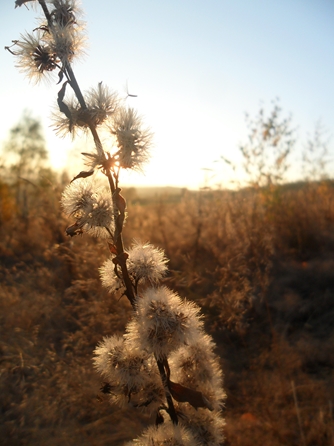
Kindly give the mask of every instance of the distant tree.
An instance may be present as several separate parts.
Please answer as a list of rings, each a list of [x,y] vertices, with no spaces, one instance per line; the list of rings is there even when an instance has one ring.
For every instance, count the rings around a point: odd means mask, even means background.
[[[31,116],[29,111],[25,110],[22,116],[16,125],[10,130],[8,139],[4,144],[2,151],[2,175],[5,182],[11,186],[15,198],[17,210],[23,219],[27,219],[30,207],[29,203],[37,193],[40,180],[40,173],[45,172],[48,155],[41,122],[37,119]]]
[[[313,134],[309,135],[306,143],[303,148],[302,155],[302,171],[303,179],[309,181],[317,181],[326,179],[330,176],[327,171],[327,167],[330,161],[329,154],[329,145],[330,139],[327,134],[326,130],[320,121],[318,121],[315,126]]]
[[[239,147],[243,157],[243,166],[249,185],[259,187],[282,182],[289,167],[288,158],[295,144],[294,131],[291,125],[291,117],[286,118],[282,117],[282,110],[277,101],[274,101],[272,111],[267,115],[262,107],[255,119],[251,119],[247,114],[246,119],[247,125],[250,131],[247,142]]]
[[[13,196],[8,185],[0,179],[0,228],[4,222],[10,220],[12,216],[16,210],[15,205],[15,201]]]
[[[292,116],[282,117],[282,111],[278,101],[274,99],[272,109],[268,115],[263,107],[261,107],[256,117],[252,118],[246,113],[246,124],[249,130],[248,138],[245,142],[239,145],[242,156],[241,167],[243,171],[243,177],[241,181],[252,187],[259,188],[278,185],[286,180],[286,174],[289,168],[289,157],[294,148],[295,142],[295,130],[292,126]],[[239,166],[224,156],[220,156],[220,160],[227,165],[233,170],[235,175],[239,170]],[[237,179],[230,181],[240,185],[240,180]]]
[[[32,116],[28,110],[25,110],[19,121],[10,131],[9,137],[3,148],[3,153],[4,163],[14,180],[20,180],[33,181],[38,175],[39,170],[44,167],[48,156],[45,140],[43,134],[42,125],[40,121]]]

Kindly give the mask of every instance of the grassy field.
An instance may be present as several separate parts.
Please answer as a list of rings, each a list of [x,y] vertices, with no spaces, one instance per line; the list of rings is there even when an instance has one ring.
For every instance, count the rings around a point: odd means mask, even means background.
[[[294,187],[273,187],[258,190],[244,189],[237,192],[217,191],[190,192],[182,189],[179,194],[140,194],[133,190],[128,191],[128,219],[124,231],[125,245],[129,246],[134,238],[150,242],[165,249],[170,261],[170,273],[165,282],[182,296],[195,301],[202,307],[207,331],[214,337],[225,375],[226,403],[226,445],[231,446],[297,446],[334,445],[333,404],[334,400],[334,188],[331,182],[301,184]],[[59,184],[22,185],[19,197],[16,189],[0,183],[0,328],[1,406],[0,443],[7,445],[95,445],[119,445],[137,435],[150,420],[131,409],[121,410],[110,405],[100,392],[101,383],[92,366],[92,351],[104,336],[122,331],[132,311],[126,299],[107,294],[100,285],[98,269],[108,255],[106,244],[87,236],[66,238],[64,231],[68,223],[60,213],[59,198],[63,186]]]

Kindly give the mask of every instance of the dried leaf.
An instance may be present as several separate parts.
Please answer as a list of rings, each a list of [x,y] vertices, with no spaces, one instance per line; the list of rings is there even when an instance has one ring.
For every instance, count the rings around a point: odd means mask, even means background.
[[[104,382],[103,385],[101,385],[100,391],[105,394],[110,394],[112,389],[112,387],[108,382]]]
[[[158,411],[156,417],[155,425],[157,426],[164,423],[164,418],[160,411]]]
[[[74,224],[66,228],[66,235],[70,236],[71,237],[78,235],[83,233],[83,231],[81,227],[76,223],[74,223]]]
[[[109,250],[111,254],[117,255],[117,247],[113,244],[108,242]]]
[[[63,79],[64,75],[64,74],[63,70],[60,70],[58,74],[59,82],[58,80],[57,85],[61,83]]]
[[[204,396],[201,392],[188,388],[180,384],[169,381],[169,388],[173,398],[178,402],[187,402],[193,406],[196,410],[199,407],[206,407],[212,412],[213,408],[209,401]]]
[[[112,262],[116,265],[124,265],[129,256],[128,253],[124,252],[122,252],[122,253],[112,259]]]
[[[60,111],[65,114],[67,118],[71,121],[71,113],[68,106],[63,102],[64,96],[65,96],[66,88],[68,81],[67,81],[61,86],[63,87],[59,90],[58,95],[57,101]]]
[[[93,169],[89,171],[82,171],[76,176],[72,179],[70,183],[71,183],[77,179],[82,178],[86,178],[92,175],[93,175],[94,171],[94,169]]]
[[[121,188],[117,188],[113,194],[113,200],[116,205],[117,208],[121,214],[124,214],[126,207],[126,201],[122,195],[120,194]]]
[[[35,1],[33,0],[16,0],[15,3],[15,8],[19,7],[26,3],[30,1]]]

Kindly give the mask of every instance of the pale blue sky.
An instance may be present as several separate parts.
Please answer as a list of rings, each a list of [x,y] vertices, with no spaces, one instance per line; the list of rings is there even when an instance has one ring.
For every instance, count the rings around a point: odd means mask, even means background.
[[[237,145],[248,136],[243,113],[257,114],[261,101],[269,111],[272,99],[278,97],[285,114],[291,113],[301,143],[305,141],[307,133],[312,133],[316,121],[320,119],[331,134],[334,121],[334,5],[333,0],[171,0],[167,1],[139,0],[108,1],[102,0],[82,0],[88,27],[89,48],[85,59],[75,64],[74,69],[83,91],[101,81],[123,92],[126,81],[138,98],[131,101],[155,133],[155,145],[151,162],[145,170],[145,176],[131,175],[127,184],[168,185],[197,188],[203,183],[204,174],[201,168],[216,166],[212,163],[222,155],[237,161],[240,157]],[[48,126],[50,109],[54,103],[59,85],[33,86],[14,68],[14,59],[8,52],[0,51],[1,75],[0,89],[1,101],[1,120],[0,139],[4,138],[9,127],[16,123],[24,107],[28,108]],[[30,31],[35,25],[36,10],[28,10],[24,7],[14,9],[14,0],[0,0],[0,40],[3,48],[26,29]],[[70,140],[59,140],[47,129],[52,161],[59,166],[64,165],[71,145]],[[217,180],[224,183],[228,177],[226,168]],[[297,152],[294,163],[299,164]]]

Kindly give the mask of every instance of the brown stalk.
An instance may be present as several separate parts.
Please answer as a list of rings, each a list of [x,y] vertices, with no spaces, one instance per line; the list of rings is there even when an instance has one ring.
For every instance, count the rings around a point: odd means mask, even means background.
[[[74,73],[70,63],[66,62],[64,69],[70,84],[83,110],[88,108]],[[134,306],[135,297],[132,283],[127,269],[126,263],[125,261],[120,263],[122,274],[126,289],[126,294],[132,306]],[[100,139],[95,125],[90,123],[89,127],[93,137],[96,147],[102,148],[102,144]],[[117,237],[116,244],[118,256],[124,252],[124,247],[121,232],[122,228],[119,228],[119,236]],[[48,22],[49,26],[52,26],[51,16],[46,5],[44,0],[38,0],[43,10],[45,16]],[[115,184],[110,171],[106,171],[106,175],[108,179],[112,197],[114,194],[116,189]]]
[[[160,360],[156,357],[155,357],[158,367],[160,375],[164,388],[168,407],[167,411],[174,425],[178,425],[178,419],[176,411],[174,405],[171,393],[168,386],[168,376],[167,376],[164,364],[165,362],[168,366],[167,358],[165,361],[161,360]],[[169,374],[169,370],[167,370],[168,375]]]
[[[48,22],[48,25],[51,26],[52,24],[51,16],[45,3],[45,0],[38,0],[39,3],[43,10],[45,16]]]
[[[124,250],[123,238],[121,232],[122,232],[123,222],[121,224],[122,227],[118,228],[118,234],[115,243],[117,251],[117,257],[125,259],[118,263],[121,269],[124,282],[126,289],[125,294],[135,310],[135,298],[134,287],[130,278],[126,263],[126,258],[122,257]],[[163,361],[159,360],[156,357],[156,360],[164,388],[168,407],[168,413],[173,423],[176,425],[178,424],[178,419],[171,394],[168,385],[168,379]],[[82,108],[87,110],[87,106],[80,88],[70,63],[66,62],[64,69],[65,74]],[[107,170],[105,173],[108,179],[110,189],[114,205],[115,205],[114,198],[117,192],[116,186],[110,170]],[[99,136],[95,124],[91,123],[89,127],[95,143],[96,147],[101,148],[103,147]],[[44,0],[38,0],[41,6],[48,22],[49,26],[52,26],[51,16],[48,10]],[[169,369],[167,360],[165,360],[168,369]],[[169,370],[167,372],[169,375]]]

